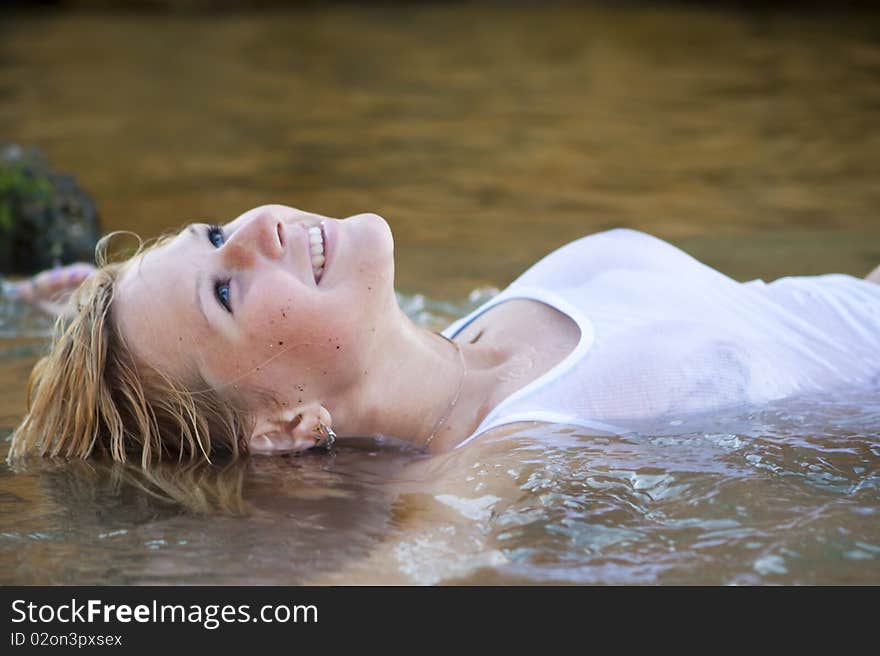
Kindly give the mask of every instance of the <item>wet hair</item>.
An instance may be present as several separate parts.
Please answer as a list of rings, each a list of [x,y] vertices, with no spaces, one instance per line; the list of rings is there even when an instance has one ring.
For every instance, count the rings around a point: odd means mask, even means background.
[[[141,466],[146,469],[151,463],[172,458],[188,462],[210,460],[212,453],[225,453],[236,457],[246,450],[246,441],[254,422],[241,401],[215,390],[199,378],[182,382],[137,358],[126,341],[113,312],[114,289],[126,263],[108,261],[108,243],[117,233],[111,233],[100,240],[95,251],[98,268],[74,292],[67,312],[57,317],[50,351],[35,364],[28,381],[28,412],[13,434],[9,459],[36,452],[44,456],[84,458],[107,453],[114,461],[126,462],[139,456]],[[134,257],[166,243],[175,235],[166,235],[147,245],[140,241]]]

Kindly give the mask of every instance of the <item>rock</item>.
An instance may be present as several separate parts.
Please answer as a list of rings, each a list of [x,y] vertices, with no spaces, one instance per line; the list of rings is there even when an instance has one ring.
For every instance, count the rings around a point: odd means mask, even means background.
[[[77,261],[92,262],[94,255],[94,249],[100,234],[99,219],[95,202],[79,185],[72,175],[52,171],[49,167],[45,155],[36,149],[0,142],[0,273],[30,274],[58,265]]]

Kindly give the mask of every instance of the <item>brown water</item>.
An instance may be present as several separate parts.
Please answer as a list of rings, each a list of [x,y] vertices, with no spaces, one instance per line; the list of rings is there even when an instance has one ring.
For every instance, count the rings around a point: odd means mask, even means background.
[[[836,271],[863,275],[880,261],[880,22],[875,14],[803,16],[678,8],[552,8],[419,7],[354,8],[220,15],[0,13],[0,138],[41,146],[55,166],[75,172],[98,201],[106,229],[127,228],[149,235],[194,219],[228,220],[251,206],[275,201],[338,216],[373,210],[389,219],[395,234],[401,303],[423,325],[438,326],[472,306],[471,289],[503,286],[540,256],[566,241],[607,227],[630,226],[657,234],[738,279]],[[712,432],[680,425],[649,435],[597,439],[563,427],[531,427],[504,440],[432,458],[371,441],[342,447],[334,455],[254,460],[222,470],[159,469],[152,477],[96,463],[37,463],[17,473],[0,467],[0,583],[306,582],[880,583],[880,402],[874,393],[784,402],[753,413],[718,415]],[[47,321],[8,305],[0,313],[0,435],[5,435],[24,411],[24,379],[45,338]]]

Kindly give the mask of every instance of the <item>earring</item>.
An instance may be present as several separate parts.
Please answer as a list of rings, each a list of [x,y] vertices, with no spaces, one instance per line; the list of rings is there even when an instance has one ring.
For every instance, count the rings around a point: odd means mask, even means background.
[[[316,433],[315,440],[315,446],[312,448],[320,448],[329,451],[335,442],[337,436],[331,428],[322,423],[319,423]]]

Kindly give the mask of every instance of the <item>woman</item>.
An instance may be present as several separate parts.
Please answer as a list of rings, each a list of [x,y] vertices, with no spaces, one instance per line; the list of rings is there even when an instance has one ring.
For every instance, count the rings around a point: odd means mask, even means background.
[[[615,230],[580,239],[546,256],[491,301],[437,335],[413,324],[398,307],[393,286],[393,240],[386,221],[373,213],[337,220],[275,204],[252,209],[223,227],[196,223],[119,264],[102,264],[76,292],[72,317],[60,319],[57,341],[32,374],[29,412],[13,437],[12,457],[34,450],[44,454],[85,457],[97,451],[122,461],[135,452],[145,467],[155,458],[209,458],[213,452],[285,453],[325,445],[339,436],[391,436],[432,452],[444,451],[522,421],[560,422],[611,432],[631,431],[650,422],[735,405],[759,403],[813,390],[877,384],[880,373],[880,287],[842,274],[739,284],[656,238],[630,230]]]

